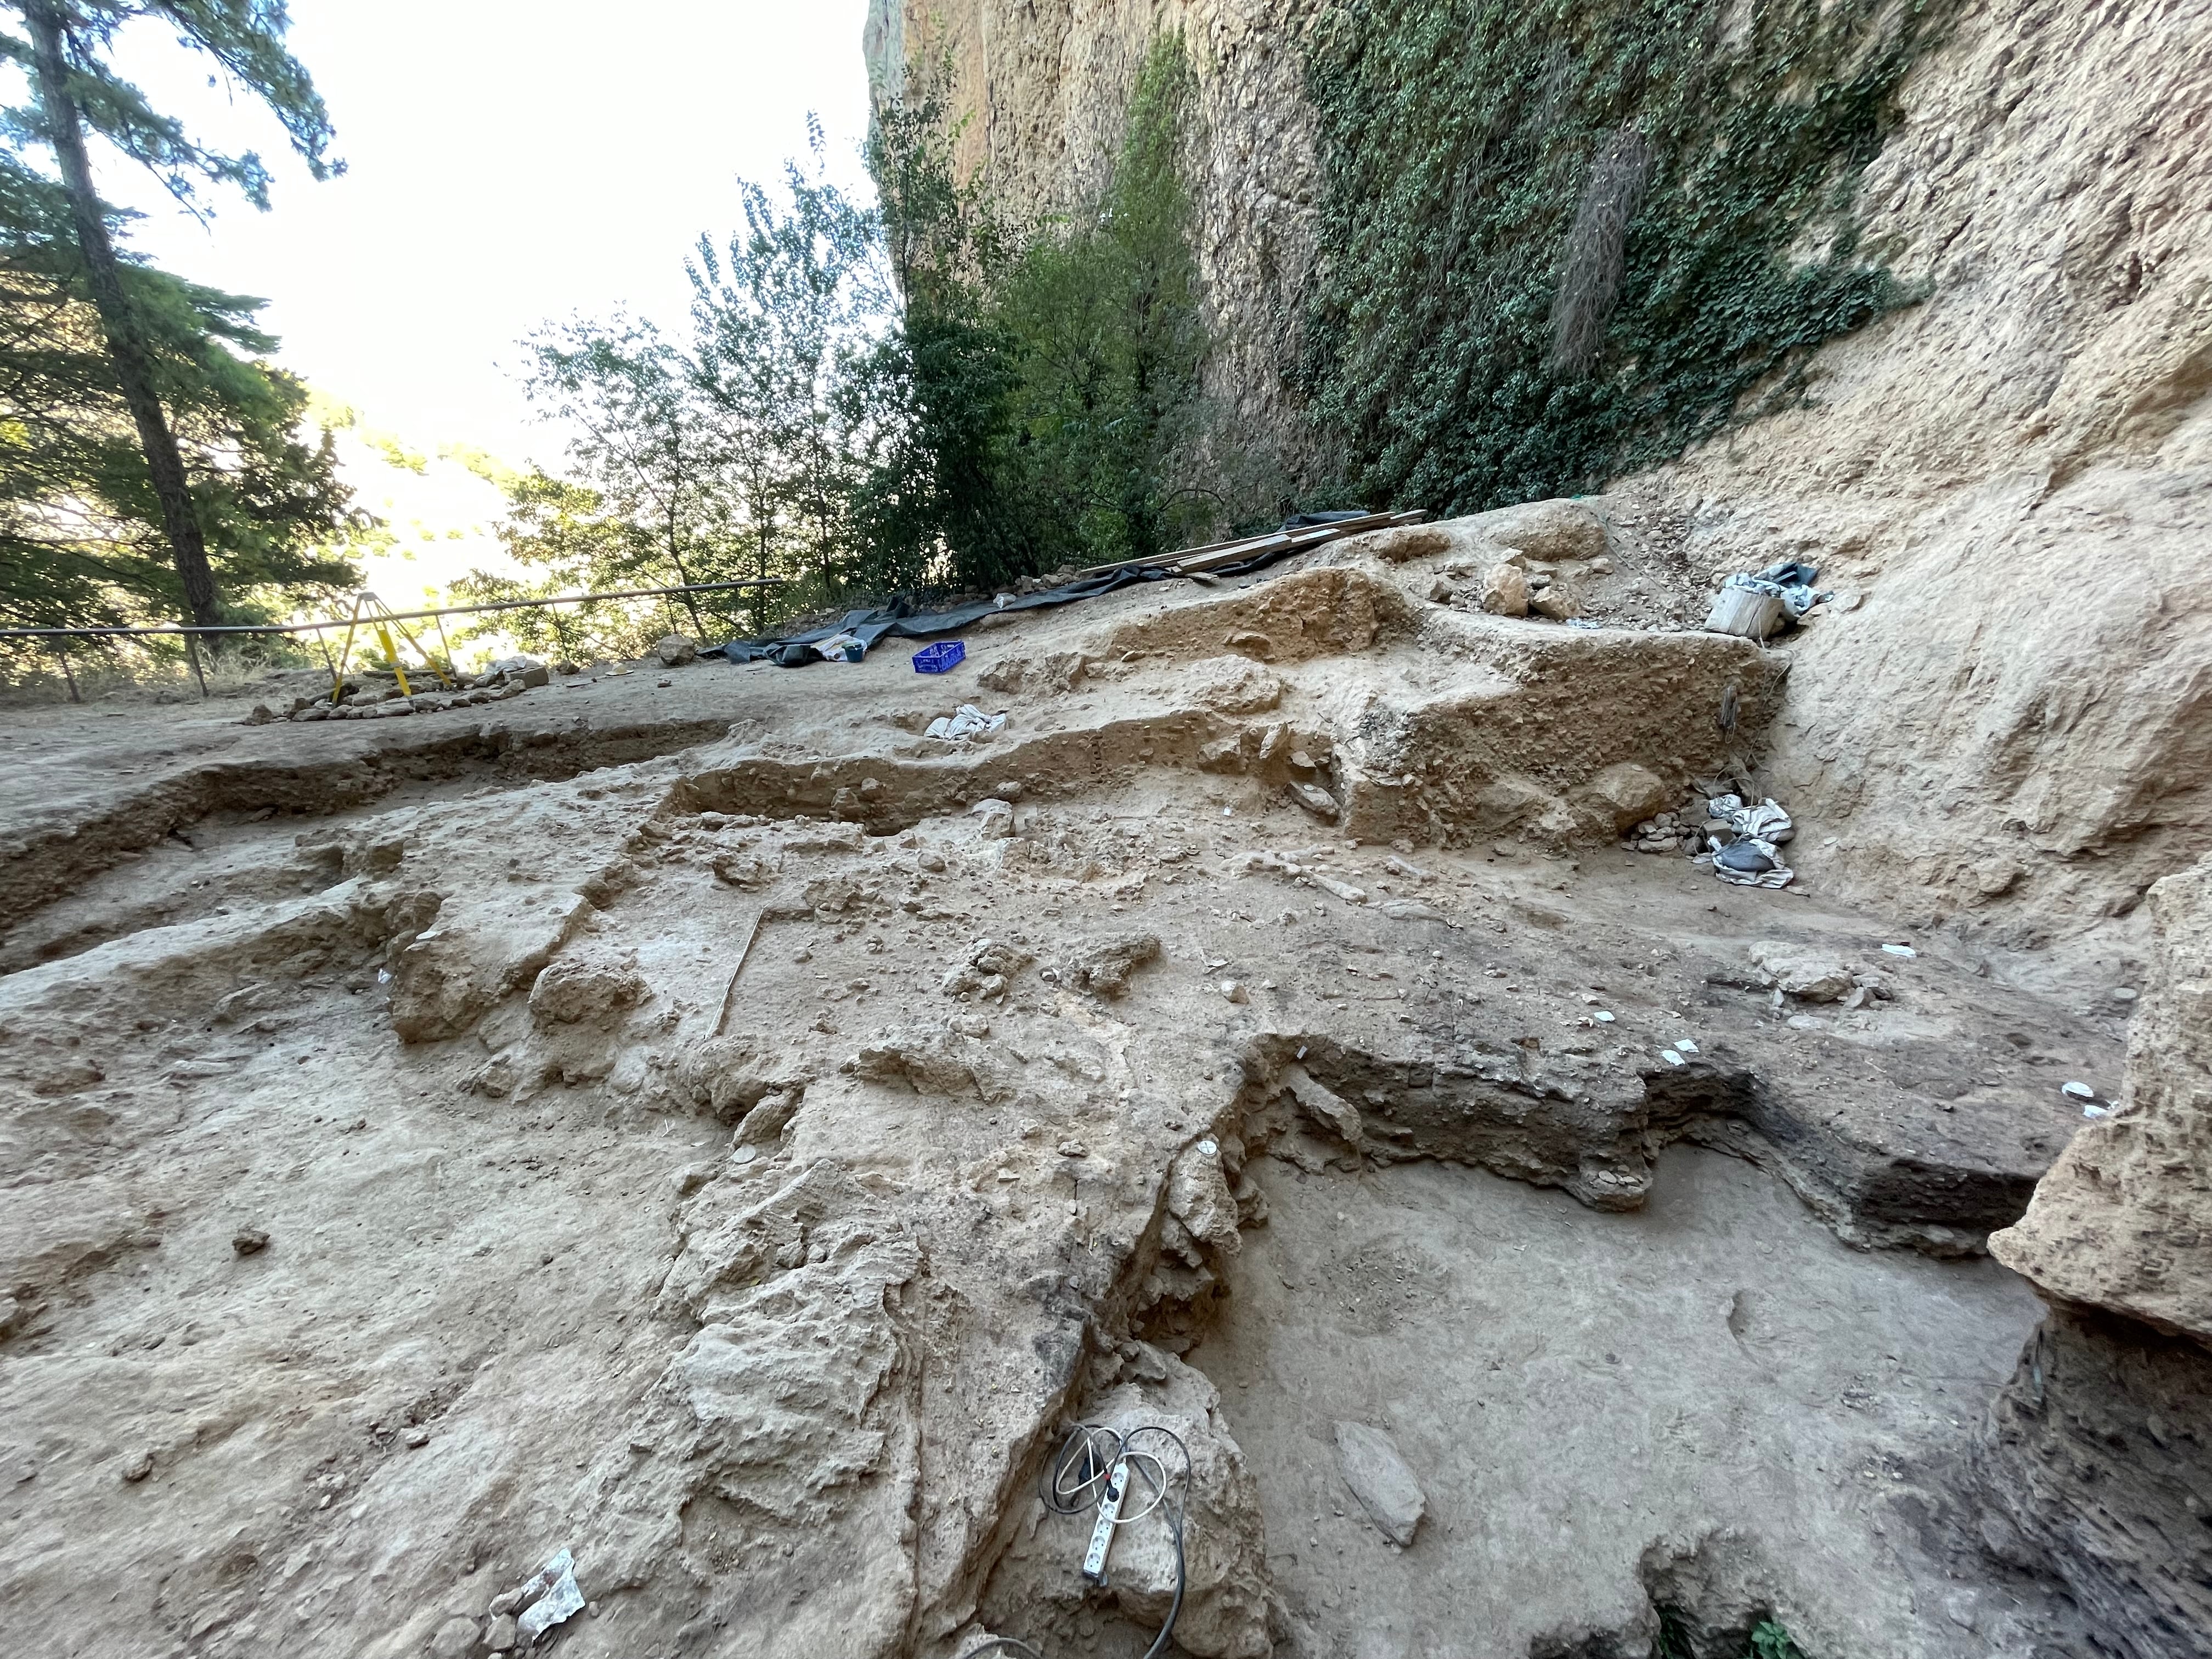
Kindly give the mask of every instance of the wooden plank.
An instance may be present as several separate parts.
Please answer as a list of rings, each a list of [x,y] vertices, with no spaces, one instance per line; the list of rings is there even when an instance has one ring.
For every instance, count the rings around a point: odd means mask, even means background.
[[[1395,527],[1423,521],[1429,516],[1424,512],[1413,511],[1401,514],[1371,515],[1362,520],[1305,527],[1270,539],[1286,543],[1285,551],[1302,551],[1373,530]],[[1210,570],[1253,555],[1226,550],[1200,556],[1184,556],[1174,567],[1185,574]],[[1254,551],[1273,550],[1263,547]]]
[[[1185,570],[1206,570],[1283,547],[1303,549],[1371,530],[1425,521],[1430,516],[1420,509],[1366,514],[1358,519],[1303,527],[1292,532],[1277,531],[1252,537],[1181,550],[1152,559],[1126,560],[1077,571],[1077,580],[1133,568],[1155,566]]]
[[[765,911],[765,906],[760,912],[757,912],[737,963],[730,977],[712,1035],[718,1037],[723,1035],[732,1011],[738,981],[760,931]]]

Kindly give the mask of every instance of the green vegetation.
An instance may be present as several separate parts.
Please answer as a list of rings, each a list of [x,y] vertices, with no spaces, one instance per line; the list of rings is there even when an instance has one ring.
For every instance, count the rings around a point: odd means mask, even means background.
[[[951,162],[957,128],[933,82],[880,118],[868,157],[884,207],[862,210],[823,179],[817,131],[810,165],[788,168],[781,193],[747,187],[744,229],[722,247],[702,240],[692,264],[692,326],[681,343],[630,319],[571,325],[534,337],[528,395],[571,433],[565,477],[511,475],[506,545],[541,575],[521,584],[479,574],[462,586],[476,599],[596,586],[778,577],[790,585],[767,595],[691,608],[693,632],[733,632],[739,611],[757,631],[777,617],[899,592],[990,588],[1058,568],[1152,555],[1210,532],[1234,507],[1223,489],[1197,484],[1199,457],[1218,454],[1199,377],[1206,350],[1181,169],[1191,76],[1179,39],[1164,38],[1150,54],[1133,93],[1127,140],[1103,197],[1069,219],[1018,226]],[[659,606],[606,606],[538,629],[550,644],[630,650],[666,621]]]
[[[305,388],[264,361],[276,343],[254,325],[260,302],[210,290],[154,269],[115,246],[128,221],[92,193],[88,137],[146,167],[181,201],[196,205],[202,184],[235,189],[265,207],[270,175],[258,157],[205,149],[106,64],[118,30],[136,18],[160,21],[179,44],[211,57],[231,85],[270,108],[315,174],[325,175],[329,125],[307,74],[283,50],[284,10],[256,0],[10,0],[21,34],[0,27],[0,58],[23,71],[31,106],[0,112],[0,613],[17,625],[109,625],[189,617],[204,624],[260,617],[299,591],[356,584],[353,566],[329,550],[363,527],[337,480],[330,441],[304,435]]]
[[[1332,463],[1355,494],[1452,512],[1589,489],[1615,471],[1675,453],[1748,408],[1793,395],[1808,352],[1912,297],[1861,247],[1852,213],[1854,190],[1894,112],[1895,91],[1911,64],[1939,39],[1957,0],[1336,0],[1322,21],[1307,68],[1326,170],[1318,272],[1308,300],[1302,383]]]
[[[1747,1646],[1741,1655],[1728,1656],[1728,1659],[1807,1659],[1805,1656],[1780,1621],[1769,1618],[1761,1620],[1750,1632]],[[1686,1622],[1676,1608],[1660,1608],[1660,1629],[1653,1644],[1652,1659],[1716,1659],[1713,1656],[1697,1655],[1688,1638]]]

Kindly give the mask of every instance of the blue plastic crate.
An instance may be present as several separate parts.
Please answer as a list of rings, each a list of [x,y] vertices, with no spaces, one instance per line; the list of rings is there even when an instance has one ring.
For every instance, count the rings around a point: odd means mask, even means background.
[[[926,646],[915,653],[911,660],[915,672],[933,674],[945,672],[961,662],[965,655],[964,643],[956,640]]]

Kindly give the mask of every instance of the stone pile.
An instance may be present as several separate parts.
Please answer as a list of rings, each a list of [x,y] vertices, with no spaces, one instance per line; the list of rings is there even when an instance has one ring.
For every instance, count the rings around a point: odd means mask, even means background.
[[[344,682],[344,695],[334,703],[325,696],[295,697],[287,714],[280,717],[265,704],[255,704],[246,724],[269,724],[281,718],[296,722],[386,718],[439,712],[506,700],[550,683],[550,672],[544,663],[522,655],[498,661],[460,686],[403,693],[395,678]]]
[[[1704,850],[1703,812],[1686,808],[1674,811],[1662,811],[1634,825],[1623,844],[1630,849],[1642,854],[1694,855]]]

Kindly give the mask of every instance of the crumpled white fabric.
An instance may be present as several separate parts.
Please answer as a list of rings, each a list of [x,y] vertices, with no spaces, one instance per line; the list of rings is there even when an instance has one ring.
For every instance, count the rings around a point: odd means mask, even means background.
[[[521,1639],[526,1644],[534,1642],[543,1632],[582,1611],[586,1602],[574,1575],[573,1553],[564,1547],[525,1587],[526,1594],[535,1593],[537,1597],[520,1615],[516,1622]]]
[[[1710,863],[1717,878],[1729,884],[1758,886],[1778,890],[1790,884],[1796,873],[1782,861],[1778,844],[1794,836],[1794,825],[1787,811],[1770,797],[1756,805],[1748,805],[1731,793],[1708,800],[1708,820],[1719,822],[1735,832],[1736,843],[1747,843],[1772,863],[1773,868],[1757,873],[1732,871],[1713,861],[1710,854],[1698,860]]]
[[[925,735],[928,738],[948,741],[958,741],[975,736],[993,733],[1003,727],[1008,717],[1006,714],[988,714],[973,705],[961,705],[954,715],[937,718],[927,726]]]

